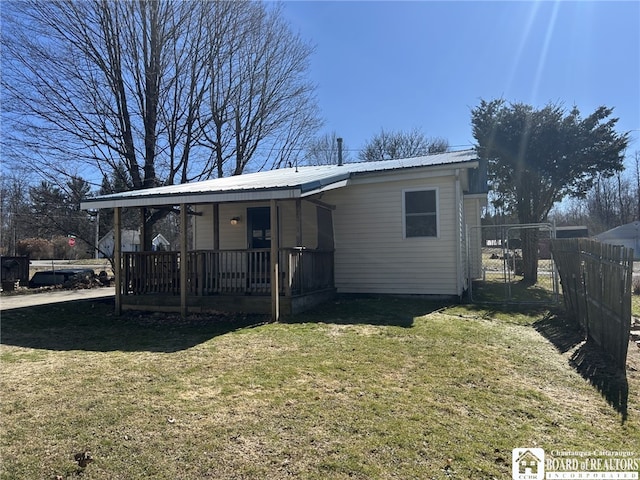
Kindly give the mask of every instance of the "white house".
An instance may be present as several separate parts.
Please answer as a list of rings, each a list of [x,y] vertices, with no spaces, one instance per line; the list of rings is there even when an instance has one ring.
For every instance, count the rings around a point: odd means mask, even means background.
[[[115,208],[117,222],[119,208],[180,206],[184,226],[191,217],[193,245],[188,250],[186,228],[181,233],[183,246],[181,252],[161,253],[152,261],[148,260],[149,253],[123,254],[117,302],[121,308],[178,309],[231,308],[235,310],[258,311],[271,304],[272,312],[294,313],[334,293],[410,294],[443,297],[460,297],[467,288],[472,274],[480,266],[467,264],[467,258],[480,258],[479,254],[467,255],[469,249],[480,250],[480,245],[466,245],[466,228],[480,224],[481,211],[487,200],[486,166],[472,149],[398,160],[290,168],[122,193],[87,199],[82,202],[82,208]]]
[[[165,251],[170,250],[171,246],[169,241],[161,234],[157,234],[152,240],[152,246],[154,251]]]
[[[601,242],[616,245],[620,245],[634,250],[634,260],[640,260],[640,221],[635,221],[630,223],[623,225],[614,228],[594,236],[594,238]]]
[[[136,252],[140,251],[140,230],[121,230],[121,252]],[[114,253],[115,237],[115,230],[112,229],[100,239],[98,243],[99,254],[100,258],[104,258],[113,257]]]

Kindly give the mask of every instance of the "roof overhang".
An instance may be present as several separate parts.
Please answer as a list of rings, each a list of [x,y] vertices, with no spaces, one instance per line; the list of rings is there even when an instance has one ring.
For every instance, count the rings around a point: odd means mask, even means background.
[[[270,188],[266,189],[243,190],[219,192],[199,192],[164,194],[151,194],[116,198],[106,197],[98,197],[94,199],[86,199],[81,202],[80,206],[82,210],[122,207],[157,207],[184,204],[192,204],[238,202],[266,201],[274,199],[278,200],[299,198],[302,191],[298,188]]]
[[[458,169],[478,168],[479,164],[477,157],[468,153],[462,157],[456,152],[449,155],[449,159],[440,163],[421,164],[413,159],[395,161],[373,162],[366,164],[347,164],[340,166],[300,167],[300,169],[285,169],[210,180],[191,184],[183,184],[131,191],[85,199],[79,206],[84,210],[123,207],[149,208],[191,204],[242,202],[253,202],[304,198],[337,188],[342,188],[354,183],[362,183],[392,181],[420,176],[437,177],[451,174]]]

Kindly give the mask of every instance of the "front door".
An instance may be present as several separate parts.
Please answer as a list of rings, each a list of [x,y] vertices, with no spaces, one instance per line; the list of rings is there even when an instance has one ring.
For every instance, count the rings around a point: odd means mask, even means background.
[[[248,247],[251,249],[262,249],[271,247],[270,207],[255,207],[247,209],[247,219]]]
[[[247,209],[247,224],[248,246],[250,250],[248,255],[249,269],[249,277],[247,282],[248,292],[268,293],[270,286],[270,260],[271,234],[270,207],[255,207]]]

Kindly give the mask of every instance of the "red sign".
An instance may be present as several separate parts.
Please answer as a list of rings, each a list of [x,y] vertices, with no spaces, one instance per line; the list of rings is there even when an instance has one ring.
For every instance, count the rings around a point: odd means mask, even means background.
[[[68,239],[68,243],[70,247],[74,247],[76,242],[75,238],[73,237],[69,237]]]

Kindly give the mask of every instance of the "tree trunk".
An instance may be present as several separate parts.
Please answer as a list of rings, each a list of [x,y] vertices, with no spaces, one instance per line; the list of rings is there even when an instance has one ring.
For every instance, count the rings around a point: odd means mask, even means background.
[[[155,218],[154,213],[149,209],[144,207],[140,209],[141,217],[141,228],[140,226],[141,233],[140,238],[141,246],[141,251],[146,252],[152,251],[153,249],[152,243],[153,239],[153,228],[157,220]]]
[[[538,230],[534,228],[522,230],[521,235],[522,244],[523,278],[524,283],[531,285],[537,284],[538,272]]]

